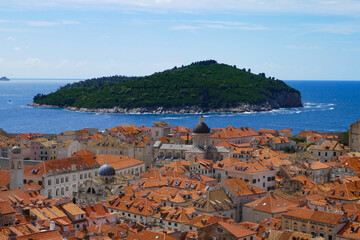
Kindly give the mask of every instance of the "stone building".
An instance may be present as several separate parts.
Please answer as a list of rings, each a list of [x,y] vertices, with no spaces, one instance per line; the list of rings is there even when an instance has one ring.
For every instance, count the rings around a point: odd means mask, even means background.
[[[10,190],[19,189],[23,190],[24,169],[24,168],[22,155],[21,157],[21,150],[18,146],[14,146],[11,152],[10,167]]]
[[[129,185],[129,181],[134,179],[134,176],[131,174],[122,175],[117,175],[115,169],[111,165],[105,164],[99,168],[98,174],[92,178],[87,180],[80,184],[78,190],[76,194],[76,201],[83,203],[90,204],[103,202],[113,197],[118,195],[123,192],[122,187]]]
[[[315,210],[300,208],[296,209],[296,210],[283,214],[281,219],[282,225],[282,230],[290,230],[297,231],[305,233],[310,234],[314,237],[318,236],[322,237],[326,240],[335,240],[336,234],[344,227],[348,220],[345,214]]]
[[[198,233],[199,233],[198,239],[201,240],[210,240],[208,239],[217,240],[256,240],[257,238],[256,236],[257,232],[245,228],[239,225],[223,222],[218,222],[213,224],[212,224],[199,229]]]
[[[195,160],[196,158],[214,160],[221,160],[226,158],[232,156],[232,151],[224,147],[213,146],[210,139],[211,131],[204,121],[204,118],[201,114],[199,121],[196,125],[193,130],[192,137],[193,143],[192,145],[176,144],[165,144],[159,141],[155,142],[154,146],[154,153],[157,159],[169,159],[167,160],[180,159]]]
[[[351,151],[356,152],[360,152],[360,120],[358,120],[350,125],[349,138],[349,144]]]
[[[312,145],[308,147],[307,151],[311,153],[315,156],[319,158],[322,162],[326,162],[331,161],[333,157],[343,156],[344,155],[349,151],[348,147],[346,147],[342,144],[337,141],[327,140],[320,145]]]
[[[76,192],[80,184],[89,179],[97,174],[98,169],[100,166],[94,158],[94,157],[89,155],[87,156],[74,156],[69,158],[44,161],[34,166],[28,166],[24,172],[24,178],[26,182],[32,181],[44,187],[41,191],[42,195],[50,198],[67,197],[73,197],[73,193]]]

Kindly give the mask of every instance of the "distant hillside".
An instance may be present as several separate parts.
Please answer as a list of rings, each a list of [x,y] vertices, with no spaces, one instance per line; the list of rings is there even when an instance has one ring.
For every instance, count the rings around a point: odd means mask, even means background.
[[[213,60],[194,62],[189,65],[157,73],[143,77],[132,77],[118,76],[97,78],[66,85],[55,92],[45,95],[39,94],[34,97],[35,106],[48,105],[74,110],[95,111],[99,109],[114,109],[109,112],[170,112],[225,111],[238,112],[251,110],[255,111],[268,110],[283,107],[302,107],[300,92],[290,87],[282,81],[266,77],[264,73],[256,75],[247,70],[224,64],[220,64]]]

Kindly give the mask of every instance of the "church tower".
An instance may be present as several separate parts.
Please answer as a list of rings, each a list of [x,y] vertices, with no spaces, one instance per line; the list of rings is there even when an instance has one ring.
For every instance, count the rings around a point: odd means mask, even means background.
[[[10,168],[10,188],[11,190],[15,189],[19,189],[23,190],[24,171],[23,166],[23,159],[21,155],[21,150],[19,147],[15,146],[16,147],[13,147],[11,151]]]
[[[202,114],[200,115],[199,121],[195,127],[194,127],[192,136],[193,138],[193,145],[197,147],[199,147],[203,149],[211,147],[210,142],[211,129],[208,127],[204,121],[204,118]]]

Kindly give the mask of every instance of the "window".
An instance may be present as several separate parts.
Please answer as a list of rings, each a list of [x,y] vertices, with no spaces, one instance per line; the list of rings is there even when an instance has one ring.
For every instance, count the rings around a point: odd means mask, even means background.
[[[83,179],[83,175],[81,173],[80,175],[80,179]]]
[[[59,184],[59,179],[57,177],[56,181],[56,184]]]
[[[65,182],[69,182],[69,177],[66,177],[65,180]]]
[[[51,184],[51,180],[49,178],[48,183],[49,187]]]
[[[253,183],[256,183],[256,179],[253,179]]]
[[[321,155],[319,151],[318,154],[319,157]]]
[[[76,175],[73,175],[73,181],[76,181]]]
[[[61,183],[64,183],[64,178],[61,178]]]

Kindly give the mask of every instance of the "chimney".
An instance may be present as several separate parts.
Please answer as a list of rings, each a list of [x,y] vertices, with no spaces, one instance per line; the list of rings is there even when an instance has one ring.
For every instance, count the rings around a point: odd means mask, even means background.
[[[54,221],[50,221],[50,230],[55,230],[55,222]]]

